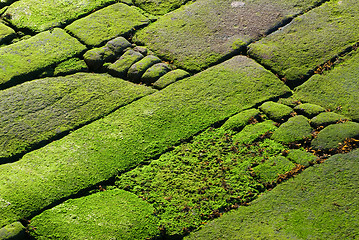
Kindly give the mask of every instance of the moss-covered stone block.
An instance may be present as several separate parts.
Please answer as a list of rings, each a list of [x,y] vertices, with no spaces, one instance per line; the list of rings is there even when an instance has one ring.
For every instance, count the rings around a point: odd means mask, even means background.
[[[26,154],[18,161],[13,163],[0,165],[0,227],[22,218],[27,218],[59,200],[70,196],[84,189],[115,176],[119,172],[124,172],[133,168],[143,161],[148,160],[164,152],[173,146],[216,123],[225,119],[244,109],[252,108],[258,103],[289,93],[290,89],[274,75],[252,60],[244,56],[238,56],[231,59],[182,81],[174,83],[162,90],[142,98],[104,117],[75,131],[70,134],[39,149]]]
[[[16,36],[16,35],[15,31],[11,28],[0,22],[0,45],[9,41]]]
[[[132,44],[127,40],[123,37],[117,37],[107,42],[105,46],[111,49],[114,53],[116,55],[122,54],[126,49],[132,47]]]
[[[157,15],[163,15],[178,8],[182,5],[189,1],[190,0],[169,0],[165,1],[157,0],[133,0],[134,4],[139,7],[152,14]]]
[[[253,119],[260,114],[260,110],[256,109],[252,108],[254,109],[249,109],[241,112],[229,118],[221,127],[227,130],[233,130],[237,131],[242,129],[243,128],[248,124],[251,119]]]
[[[160,89],[164,88],[169,85],[177,81],[185,78],[190,76],[190,75],[187,71],[180,69],[176,69],[167,73],[161,77],[156,81],[153,84],[154,87]]]
[[[0,162],[5,159],[30,150],[41,142],[45,142],[55,137],[77,128],[97,119],[139,98],[154,92],[155,91],[144,86],[135,85],[129,82],[120,79],[114,78],[106,74],[77,73],[78,74],[61,77],[48,78],[36,80],[29,82],[4,90],[0,92],[1,101],[0,106],[1,119],[0,126]]]
[[[318,105],[308,103],[304,103],[304,104],[297,105],[294,109],[297,113],[303,115],[308,118],[312,118],[317,115],[321,113],[326,111],[326,109]]]
[[[347,138],[358,138],[359,136],[359,123],[351,122],[344,122],[346,123],[342,123],[330,125],[326,127],[321,131],[319,133],[316,138],[312,141],[311,146],[315,149],[320,149],[324,150],[333,149],[341,146]]]
[[[116,3],[95,12],[68,25],[65,29],[69,31],[77,37],[87,45],[92,46],[98,46],[111,39],[120,36],[124,36],[129,34],[133,29],[142,27],[149,24],[149,19],[144,16],[138,11],[134,8],[122,3]]]
[[[10,5],[5,13],[11,15],[10,23],[20,29],[25,28],[34,31],[39,32],[56,27],[62,27],[79,18],[95,10],[112,3],[119,2],[112,0],[87,0],[89,1],[75,0],[71,1],[63,0],[54,1],[50,0],[20,0],[22,1],[17,1]]]
[[[244,206],[221,217],[207,224],[200,230],[189,235],[186,239],[206,240],[229,239],[268,239],[272,240],[297,239],[355,239],[359,234],[359,220],[357,216],[359,209],[358,199],[359,169],[359,149],[347,154],[339,154],[331,157],[322,164],[316,165],[305,170],[299,175],[279,185],[256,200],[252,202],[250,206]]]
[[[359,51],[354,51],[344,59],[344,62],[335,66],[332,70],[328,71],[321,75],[317,74],[313,76],[306,82],[302,85],[296,88],[294,95],[295,97],[304,102],[308,102],[319,105],[332,110],[337,113],[342,114],[356,121],[359,121],[359,88],[357,87],[359,84]]]
[[[306,167],[307,167],[312,163],[314,163],[317,158],[316,156],[311,153],[301,149],[291,149],[288,154],[287,157],[287,158],[293,162],[293,163],[302,165]]]
[[[141,81],[147,83],[152,83],[159,79],[162,76],[169,72],[171,69],[169,65],[165,63],[159,63],[155,64],[146,70],[143,74],[141,78]]]
[[[294,110],[290,107],[286,105],[270,101],[264,103],[258,108],[262,111],[271,119],[278,122],[281,122],[290,117],[290,116],[293,111]]]
[[[289,119],[288,121],[284,123],[275,131],[271,137],[272,139],[286,144],[304,140],[304,139],[308,139],[312,138],[312,137],[311,133],[313,129],[311,127],[307,118],[301,115],[299,115]]]
[[[128,70],[132,65],[141,60],[141,59],[145,57],[140,53],[132,50],[128,50],[115,62],[107,67],[109,73],[113,76],[125,78],[127,78],[127,74]]]
[[[311,119],[310,122],[311,125],[316,128],[320,126],[327,126],[331,124],[334,124],[340,121],[346,121],[351,120],[351,119],[345,116],[332,112],[323,112],[316,116]]]
[[[289,84],[297,85],[302,82],[301,78],[308,76],[311,73],[320,65],[325,63],[355,44],[359,38],[359,27],[355,22],[359,21],[359,7],[356,0],[332,0],[294,19],[291,23],[280,30],[266,37],[255,43],[250,45],[249,54],[262,64],[270,68],[277,73],[285,77]]]
[[[0,89],[16,83],[28,80],[40,73],[45,68],[80,54],[87,48],[79,42],[79,41],[67,34],[64,30],[56,28],[51,31],[42,32],[28,39],[0,48],[0,61],[1,65],[0,72]]]
[[[266,159],[262,164],[252,168],[252,173],[260,182],[270,184],[277,181],[279,175],[284,174],[288,172],[294,168],[295,164],[290,161],[286,158],[282,156],[277,156]]]
[[[0,228],[0,239],[3,240],[24,240],[28,238],[28,237],[25,233],[26,230],[24,226],[19,222],[14,222],[14,223],[7,225],[2,228]]]
[[[74,73],[87,71],[88,69],[86,64],[84,60],[80,60],[79,58],[72,58],[58,64],[54,69],[54,76],[58,76],[74,74]]]
[[[136,82],[139,82],[142,76],[145,72],[148,69],[157,63],[161,63],[161,59],[153,55],[148,55],[139,61],[135,63],[128,69],[127,76],[130,80],[132,80]]]
[[[266,121],[259,123],[247,125],[243,128],[243,130],[234,136],[233,140],[238,142],[241,143],[247,144],[251,143],[262,135],[266,134],[266,133],[275,131],[278,128],[275,126],[275,122],[274,122],[270,120],[266,120]]]
[[[228,0],[219,1],[215,0],[198,0],[161,17],[154,23],[136,33],[134,37],[134,41],[142,45],[146,45],[160,57],[167,60],[172,60],[176,66],[191,72],[199,71],[222,60],[238,53],[247,45],[286,21],[291,17],[296,15],[316,5],[319,0],[307,0],[298,2],[293,0],[287,1],[274,0],[270,1],[265,0],[249,1],[244,2]]]
[[[53,238],[70,239],[119,239],[130,240],[135,239],[140,240],[152,238],[159,235],[158,224],[158,219],[153,213],[155,209],[149,204],[144,201],[133,194],[122,190],[115,189],[97,193],[84,197],[68,200],[63,203],[43,212],[35,217],[31,220],[30,235],[37,239],[49,239]]]
[[[115,53],[109,48],[106,46],[103,47],[99,48],[94,48],[86,52],[83,57],[85,62],[90,69],[92,70],[96,70],[101,69],[106,60],[107,62],[115,57]]]

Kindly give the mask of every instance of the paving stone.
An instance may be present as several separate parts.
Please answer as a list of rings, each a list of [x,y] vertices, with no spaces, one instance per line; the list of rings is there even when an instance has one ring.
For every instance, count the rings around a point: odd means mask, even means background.
[[[262,111],[271,119],[278,122],[281,122],[290,117],[291,113],[293,113],[293,109],[291,107],[278,103],[270,101],[264,103],[258,108]]]
[[[155,64],[151,67],[147,69],[144,73],[141,78],[141,81],[147,83],[152,83],[159,79],[162,76],[169,72],[171,69],[169,65],[165,63],[158,63],[156,64]]]
[[[339,147],[340,147],[340,145],[344,143],[345,139],[350,138],[358,138],[359,136],[359,123],[351,122],[344,122],[346,123],[342,123],[330,125],[324,128],[311,143],[311,147],[315,149],[319,149],[324,150],[333,149]]]
[[[298,149],[290,149],[288,154],[287,157],[287,158],[293,162],[293,163],[302,165],[306,167],[307,167],[312,163],[314,163],[317,158],[317,157],[309,152],[304,151],[306,150]]]
[[[23,240],[27,239],[27,237],[25,233],[26,230],[24,226],[19,222],[14,222],[14,223],[7,225],[4,227],[0,229],[0,239],[3,240]]]
[[[158,224],[158,219],[153,213],[155,209],[149,204],[144,201],[133,194],[122,190],[115,189],[96,193],[85,197],[68,200],[61,204],[55,207],[45,211],[31,220],[31,227],[30,235],[39,239],[50,239],[56,236],[62,239],[121,239],[128,240],[135,239],[139,240],[148,239],[159,235]]]
[[[113,76],[125,78],[127,78],[127,74],[128,70],[132,65],[141,60],[141,59],[145,57],[140,53],[132,50],[128,50],[114,63],[108,66],[108,72]]]
[[[256,59],[262,64],[270,68],[280,75],[284,76],[289,84],[296,85],[301,82],[303,77],[307,76],[315,70],[320,65],[330,60],[357,42],[359,38],[359,26],[355,23],[359,21],[359,6],[356,0],[332,0],[296,18],[287,26],[255,43],[250,45],[249,55]]]
[[[145,72],[148,69],[152,66],[156,64],[161,62],[161,59],[153,55],[149,55],[147,56],[135,63],[128,69],[127,76],[129,79],[134,81],[139,82],[142,76]]]
[[[253,119],[260,114],[259,110],[257,109],[250,109],[241,112],[229,118],[221,127],[227,130],[235,130],[237,131],[242,129],[248,124],[251,119]]]
[[[160,89],[164,88],[169,85],[179,80],[186,78],[190,76],[190,74],[184,70],[180,69],[176,69],[167,73],[161,77],[155,82],[153,84],[154,87],[158,89]]]
[[[134,41],[142,45],[146,45],[163,59],[174,61],[175,65],[189,71],[199,71],[239,52],[247,45],[251,42],[261,37],[272,29],[286,21],[290,18],[317,4],[322,1],[314,0],[297,1],[293,0],[284,1],[276,0],[237,1],[227,0],[218,1],[216,0],[198,0],[191,4],[187,5],[177,10],[162,16],[159,20],[135,34]]]
[[[308,118],[312,118],[320,113],[327,111],[322,107],[318,105],[308,103],[304,103],[304,104],[297,105],[294,109],[297,113],[303,115]]]
[[[266,120],[266,121],[252,125],[246,125],[241,132],[240,132],[234,136],[233,140],[241,143],[248,144],[252,142],[258,138],[262,135],[266,134],[268,132],[272,132],[276,130],[277,128],[272,120]]]
[[[83,72],[88,70],[87,66],[84,60],[80,60],[79,58],[72,58],[58,64],[54,69],[54,74],[52,75],[57,76],[68,75],[73,74],[77,72]]]
[[[340,114],[347,116],[355,121],[359,121],[359,88],[356,86],[359,86],[359,51],[354,51],[352,55],[348,56],[343,63],[336,66],[331,70],[321,75],[317,74],[313,76],[305,83],[295,89],[294,97],[295,97],[304,102],[308,102],[322,106]]]
[[[0,106],[1,119],[0,124],[0,161],[14,155],[28,151],[34,146],[42,142],[69,131],[101,117],[113,111],[121,106],[125,105],[139,98],[154,92],[155,91],[144,86],[135,85],[126,81],[112,77],[106,74],[77,73],[78,74],[61,77],[48,78],[31,81],[2,91],[0,91],[0,97],[1,101]]]
[[[314,117],[310,120],[310,124],[316,128],[320,126],[327,126],[331,124],[334,124],[340,121],[343,121],[350,120],[350,119],[342,115],[332,112],[324,112]]]
[[[0,88],[4,88],[5,86],[28,80],[35,75],[41,73],[42,70],[47,67],[78,55],[86,49],[83,45],[74,38],[67,34],[64,30],[56,28],[51,31],[42,32],[28,39],[0,48]]]
[[[0,22],[0,44],[1,44],[5,43],[9,41],[16,36],[16,35],[15,31],[11,28]]]
[[[271,73],[249,58],[242,56],[237,56],[223,63],[208,69],[183,81],[178,81],[162,90],[138,100],[121,108],[107,116],[75,131],[61,139],[53,142],[38,150],[25,154],[19,161],[9,164],[0,165],[0,226],[6,225],[19,219],[28,217],[42,209],[59,200],[70,196],[81,190],[113,177],[119,172],[123,172],[132,168],[144,161],[159,155],[175,144],[179,144],[181,140],[187,139],[215,123],[266,100],[286,94],[290,92],[289,88]]]
[[[347,154],[339,154],[331,157],[322,164],[311,167],[305,170],[299,175],[279,185],[256,200],[252,202],[250,206],[239,207],[239,209],[231,212],[207,224],[200,230],[189,235],[186,239],[203,239],[207,240],[224,239],[265,239],[348,239],[355,239],[359,234],[359,220],[357,216],[359,209],[358,198],[359,192],[358,188],[359,180],[359,149]]]
[[[149,19],[143,15],[135,8],[122,3],[116,3],[95,12],[68,25],[65,29],[69,31],[87,45],[92,46],[98,46],[111,39],[120,36],[124,36],[129,34],[133,29],[142,27],[149,24]]]
[[[17,1],[9,6],[5,14],[10,14],[11,16],[10,22],[19,29],[26,28],[36,32],[39,32],[50,29],[54,27],[62,27],[79,18],[95,10],[103,7],[111,3],[118,2],[113,0],[89,0],[85,1],[79,0],[71,0],[73,1],[61,0],[56,1],[48,0],[20,0],[22,1]]]
[[[162,15],[174,10],[182,5],[187,2],[189,1],[187,0],[172,0],[168,1],[154,0],[133,0],[134,4],[139,7],[152,14],[157,15]]]
[[[313,129],[311,127],[307,118],[301,115],[299,115],[289,119],[288,121],[284,123],[275,131],[271,137],[272,139],[286,144],[304,140],[308,138],[313,138],[312,137],[311,133]]]

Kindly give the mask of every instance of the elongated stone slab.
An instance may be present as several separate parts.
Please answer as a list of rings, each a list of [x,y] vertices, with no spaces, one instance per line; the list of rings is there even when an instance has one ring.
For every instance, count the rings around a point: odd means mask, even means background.
[[[49,0],[22,0],[11,4],[5,13],[11,16],[10,22],[18,28],[26,28],[36,32],[40,32],[55,27],[61,27],[95,10],[118,1],[112,0],[73,0],[69,1],[65,0],[59,0],[55,1]]]
[[[137,165],[162,153],[170,147],[208,127],[214,123],[271,98],[289,93],[289,88],[271,73],[249,58],[242,56],[238,56],[189,78],[184,81],[179,81],[162,90],[138,100],[97,121],[78,129],[60,140],[53,142],[38,150],[28,153],[20,160],[14,163],[0,165],[0,227],[22,218],[31,216],[36,212],[63,198],[70,196],[83,189],[110,178]]]
[[[72,33],[86,44],[92,46],[98,46],[107,41],[115,37],[120,36],[126,35],[132,30],[149,24],[149,19],[144,16],[136,9],[125,4],[121,3],[116,3],[91,14],[88,16],[78,20],[66,27],[66,29]]]
[[[294,95],[296,98],[304,102],[308,102],[317,104],[338,113],[349,117],[355,121],[359,121],[359,52],[355,51],[351,56],[347,56],[345,61],[343,63],[336,66],[331,70],[322,75],[317,74],[313,76],[306,82],[302,85],[296,88]]]
[[[29,82],[1,91],[0,92],[0,113],[1,117],[0,124],[0,160],[8,158],[14,155],[26,152],[33,146],[69,131],[75,128],[97,119],[134,100],[154,92],[155,91],[144,86],[136,85],[120,79],[103,74],[79,73],[69,76],[40,79]]]
[[[203,239],[207,240],[224,239],[262,239],[264,235],[266,239],[280,240],[289,239],[355,239],[359,234],[359,221],[357,216],[359,209],[358,198],[359,192],[358,188],[359,180],[359,148],[350,153],[336,155],[328,159],[322,164],[311,167],[299,175],[281,184],[256,200],[249,207],[242,207],[211,222],[185,239]]]
[[[273,0],[236,1],[228,0],[197,0],[193,4],[189,4],[162,17],[157,21],[139,32],[135,35],[134,40],[142,45],[145,44],[161,58],[174,61],[174,64],[189,71],[198,71],[234,54],[239,52],[242,48],[292,17],[311,7],[322,0],[308,0],[302,1],[288,0],[289,1]]]
[[[296,82],[301,82],[301,79],[311,73],[320,65],[330,60],[356,43],[359,38],[359,25],[355,23],[359,22],[359,6],[357,0],[332,0],[322,5],[295,19],[287,26],[255,43],[250,45],[249,54],[263,64],[286,78],[291,84],[298,85]]]
[[[51,31],[42,32],[28,39],[0,48],[0,89],[5,86],[14,84],[18,82],[25,81],[30,78],[35,74],[41,72],[42,69],[77,55],[84,51],[87,48],[77,40],[69,35],[64,30],[56,28]]]
[[[153,213],[155,209],[149,204],[144,201],[133,194],[122,190],[115,189],[115,190],[101,192],[77,199],[72,199],[42,213],[31,220],[31,235],[37,239],[49,239],[55,236],[61,236],[62,239],[76,239],[80,240],[85,239],[134,239],[138,240],[149,239],[159,234],[158,225],[159,220]]]

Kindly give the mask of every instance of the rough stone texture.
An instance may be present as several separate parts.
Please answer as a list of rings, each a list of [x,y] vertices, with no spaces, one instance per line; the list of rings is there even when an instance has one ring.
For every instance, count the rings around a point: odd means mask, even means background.
[[[312,129],[309,123],[308,119],[301,115],[299,115],[289,119],[288,121],[284,123],[275,131],[271,137],[274,140],[278,141],[282,143],[290,143],[303,140],[307,138],[312,138],[311,134],[312,130]]]
[[[193,233],[184,239],[208,240],[227,239],[263,239],[264,235],[266,239],[280,240],[289,239],[355,239],[359,234],[359,221],[358,217],[359,205],[358,199],[359,193],[359,149],[347,154],[339,154],[330,158],[323,163],[307,169],[298,176],[281,184],[256,200],[249,207],[242,207],[219,218],[205,225],[201,230]]]
[[[140,81],[140,80],[142,76],[145,72],[148,69],[152,66],[156,64],[161,62],[161,59],[153,55],[148,55],[139,61],[135,63],[128,69],[127,76],[129,79],[137,82]]]
[[[168,0],[164,1],[158,0],[133,0],[134,4],[139,7],[152,14],[157,15],[162,15],[167,13],[177,8],[178,8],[185,3],[189,1],[190,0]]]
[[[152,83],[154,82],[167,73],[171,70],[169,65],[165,63],[159,63],[155,64],[151,67],[147,69],[144,73],[141,78],[141,81],[147,83]]]
[[[1,116],[0,127],[0,159],[7,158],[17,154],[26,152],[39,143],[50,139],[101,117],[113,111],[121,106],[125,105],[139,98],[154,92],[155,91],[143,86],[138,86],[123,80],[114,78],[106,74],[77,73],[78,74],[61,77],[40,79],[29,82],[4,90],[0,92],[0,112]]]
[[[29,80],[29,77],[41,72],[45,68],[53,64],[58,63],[81,53],[86,49],[83,45],[74,38],[67,34],[64,30],[56,28],[51,31],[42,32],[28,39],[0,48],[0,88],[2,88],[6,85],[11,85],[21,81]]]
[[[327,126],[323,130],[319,132],[318,136],[312,141],[311,146],[315,149],[325,149],[323,150],[331,149],[339,147],[343,143],[346,138],[356,138],[356,140],[359,136],[359,123],[351,122],[344,122],[346,123],[341,123]]]
[[[271,119],[278,122],[281,122],[290,117],[290,115],[293,111],[293,109],[291,107],[281,104],[274,102],[270,101],[262,104],[259,108],[262,111]]]
[[[332,112],[324,112],[314,117],[310,120],[310,124],[315,127],[324,126],[337,123],[339,121],[343,121],[350,120],[350,119],[342,115]]]
[[[99,48],[94,48],[86,52],[83,57],[84,57],[84,60],[88,67],[93,70],[97,70],[101,68],[105,62],[115,57],[115,55],[113,51],[109,48],[106,46]]]
[[[359,38],[359,25],[355,23],[359,21],[359,6],[356,0],[332,0],[314,9],[295,19],[288,25],[284,27],[280,30],[255,43],[250,45],[249,55],[256,59],[262,64],[270,68],[279,74],[283,76],[292,84],[296,85],[301,82],[301,78],[305,77],[316,69],[319,65],[323,64],[356,43]],[[312,101],[314,103],[319,101]]]
[[[268,132],[272,132],[276,130],[278,128],[275,126],[275,122],[274,122],[270,120],[266,120],[266,121],[252,125],[246,125],[241,132],[240,132],[233,137],[233,140],[241,143],[248,144],[252,142],[256,139]]]
[[[61,27],[71,22],[76,19],[85,15],[97,9],[117,1],[111,0],[89,0],[85,1],[81,0],[73,0],[69,1],[65,0],[59,0],[55,1],[49,0],[22,0],[11,4],[5,13],[11,15],[10,22],[18,28],[26,28],[38,32],[46,30],[55,27]]]
[[[291,149],[286,157],[294,163],[297,164],[303,165],[303,166],[307,167],[312,163],[314,163],[317,158],[316,156],[304,150],[300,149]]]
[[[317,115],[321,113],[326,111],[323,107],[313,104],[307,103],[303,103],[305,104],[301,104],[293,108],[299,114],[303,115],[308,118],[312,118]]]
[[[179,81],[162,90],[138,100],[121,108],[109,115],[77,130],[57,141],[53,142],[38,150],[30,152],[17,162],[0,165],[0,226],[6,225],[19,219],[27,217],[59,200],[72,195],[83,189],[110,178],[121,172],[128,170],[146,160],[158,155],[182,140],[190,137],[215,123],[266,100],[286,94],[290,91],[288,87],[271,73],[263,68],[254,61],[242,56],[238,56],[189,78],[184,81]]]
[[[15,31],[11,28],[0,22],[0,45],[4,43],[9,41],[16,36],[15,33]]]
[[[31,220],[30,234],[38,239],[50,239],[55,238],[80,240],[87,239],[119,239],[130,240],[134,239],[139,240],[147,239],[159,235],[158,224],[158,218],[152,214],[155,209],[149,204],[144,201],[133,194],[122,190],[115,189],[94,194],[81,198],[69,200],[55,207],[45,211]]]
[[[114,53],[116,55],[122,54],[124,50],[132,46],[132,44],[123,37],[118,37],[114,39],[113,39],[106,43],[106,47],[110,48]]]
[[[356,121],[359,121],[359,52],[355,51],[351,56],[347,56],[342,64],[337,65],[331,70],[322,75],[317,74],[312,77],[304,84],[296,88],[294,96],[304,102],[308,102],[320,105],[333,111],[346,116]],[[358,4],[354,5],[358,7]]]
[[[109,73],[113,76],[125,78],[127,75],[128,70],[132,65],[141,60],[141,59],[145,57],[140,53],[132,50],[128,50],[114,63],[108,66],[107,68]]]
[[[57,76],[68,75],[73,74],[79,72],[83,72],[88,70],[87,66],[84,60],[80,60],[79,58],[71,58],[71,59],[64,61],[57,65],[54,69],[54,74],[52,75]]]
[[[25,233],[25,227],[19,222],[14,222],[14,223],[4,226],[6,227],[0,228],[0,239],[3,240],[23,240],[27,239],[27,237]]]
[[[255,118],[256,116],[260,114],[259,110],[257,109],[250,109],[239,113],[229,118],[221,127],[227,130],[240,130],[244,128],[249,122],[250,120]]]
[[[136,9],[125,4],[121,3],[117,3],[97,11],[93,13],[88,16],[78,20],[67,26],[65,29],[69,31],[77,37],[87,45],[92,46],[98,46],[111,39],[115,37],[120,36],[128,35],[133,29],[143,27],[149,23],[149,19],[144,16]]]
[[[229,0],[198,0],[191,4],[187,5],[181,8],[163,16],[156,22],[136,33],[134,40],[139,43],[146,45],[160,57],[165,59],[174,61],[175,65],[189,71],[198,71],[216,63],[222,59],[237,53],[245,46],[268,32],[276,26],[316,4],[321,0],[307,0],[303,1],[291,0],[286,1],[274,0],[259,0],[242,2]]]
[[[160,89],[164,88],[169,85],[179,80],[189,77],[190,75],[189,73],[181,69],[176,69],[167,73],[161,77],[154,83],[153,84],[154,87]]]

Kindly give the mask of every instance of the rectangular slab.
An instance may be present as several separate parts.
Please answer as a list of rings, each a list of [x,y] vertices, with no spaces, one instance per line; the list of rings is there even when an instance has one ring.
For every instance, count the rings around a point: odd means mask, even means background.
[[[292,17],[314,6],[324,0],[306,0],[302,1],[290,0],[285,1],[279,0],[256,0],[252,1],[212,0],[199,0],[191,4],[186,5],[177,10],[163,16],[156,22],[145,28],[137,33],[134,38],[135,42],[146,45],[160,57],[165,59],[174,61],[174,64],[184,69],[191,71],[198,71],[216,63],[237,53],[245,46],[269,32],[277,26],[282,24]]]
[[[33,74],[40,73],[42,69],[77,55],[86,50],[85,46],[81,44],[78,40],[72,37],[63,30],[57,28],[50,31],[42,32],[28,39],[0,48],[0,89],[18,82],[25,81],[30,78]]]
[[[172,146],[217,122],[222,120],[242,110],[274,97],[289,93],[289,88],[271,73],[249,58],[241,55],[184,80],[174,83],[162,90],[142,98],[124,107],[101,119],[79,129],[59,140],[53,142],[38,150],[28,153],[19,161],[9,164],[0,165],[0,222],[0,227],[20,219],[29,217],[40,210],[59,200],[70,196],[86,188],[108,179],[162,153]]]
[[[66,27],[66,31],[67,30],[77,37],[87,45],[94,46],[98,46],[107,41],[118,36],[128,35],[127,34],[135,29],[149,24],[149,19],[144,16],[135,8],[122,3],[117,3],[102,9],[93,13],[86,17],[82,18],[78,20]]]
[[[144,86],[136,85],[118,78],[114,78],[106,74],[79,73],[63,77],[46,78],[32,81],[1,91],[0,92],[0,162],[15,155],[29,151],[33,147],[56,136],[61,135],[71,130],[103,116],[118,108],[155,91]]]
[[[262,64],[284,77],[290,84],[295,85],[302,82],[302,79],[313,73],[318,66],[330,60],[353,45],[358,42],[359,36],[359,6],[357,0],[332,0],[322,5],[295,19],[287,26],[255,43],[250,45],[249,55]]]

